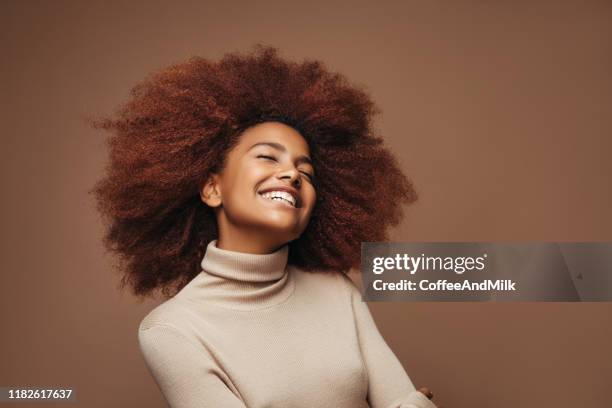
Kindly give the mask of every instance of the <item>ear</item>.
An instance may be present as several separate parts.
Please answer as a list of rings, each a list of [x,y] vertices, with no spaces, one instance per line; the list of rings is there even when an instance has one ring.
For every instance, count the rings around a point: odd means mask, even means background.
[[[209,206],[214,208],[220,206],[222,202],[220,186],[219,181],[219,176],[213,172],[209,177],[200,191],[200,196],[202,201]]]

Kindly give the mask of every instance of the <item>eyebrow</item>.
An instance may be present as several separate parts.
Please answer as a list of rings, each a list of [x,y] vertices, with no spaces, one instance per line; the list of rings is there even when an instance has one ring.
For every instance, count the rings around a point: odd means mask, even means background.
[[[282,144],[274,142],[260,142],[251,146],[247,151],[249,151],[258,146],[264,145],[267,146],[271,147],[277,150],[282,152],[286,152],[288,150]],[[312,162],[310,158],[306,155],[302,155],[297,158],[296,162],[297,164],[306,163],[311,165],[312,167]]]

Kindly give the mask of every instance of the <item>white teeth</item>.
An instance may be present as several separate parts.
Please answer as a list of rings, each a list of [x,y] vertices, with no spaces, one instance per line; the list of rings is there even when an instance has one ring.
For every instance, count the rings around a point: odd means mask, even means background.
[[[296,201],[294,197],[290,194],[284,191],[270,191],[272,192],[267,192],[262,194],[263,197],[270,199],[281,199],[288,202],[289,203],[293,206],[295,207],[296,203]]]

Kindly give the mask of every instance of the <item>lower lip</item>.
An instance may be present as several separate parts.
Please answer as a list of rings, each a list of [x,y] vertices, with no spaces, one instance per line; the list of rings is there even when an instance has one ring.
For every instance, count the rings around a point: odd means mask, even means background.
[[[264,197],[260,194],[257,195],[263,200],[276,206],[276,207],[289,209],[294,210],[298,209],[297,208],[290,204],[282,200],[274,199],[269,199]]]

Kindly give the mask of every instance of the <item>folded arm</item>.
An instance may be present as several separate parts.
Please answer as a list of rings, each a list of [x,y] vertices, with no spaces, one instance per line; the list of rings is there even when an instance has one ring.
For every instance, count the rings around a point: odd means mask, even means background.
[[[435,404],[428,399],[425,395],[416,389],[399,361],[387,344],[377,328],[366,303],[361,300],[361,294],[352,281],[346,275],[341,275],[348,287],[350,294],[361,351],[368,377],[368,402],[372,408],[436,408]]]

